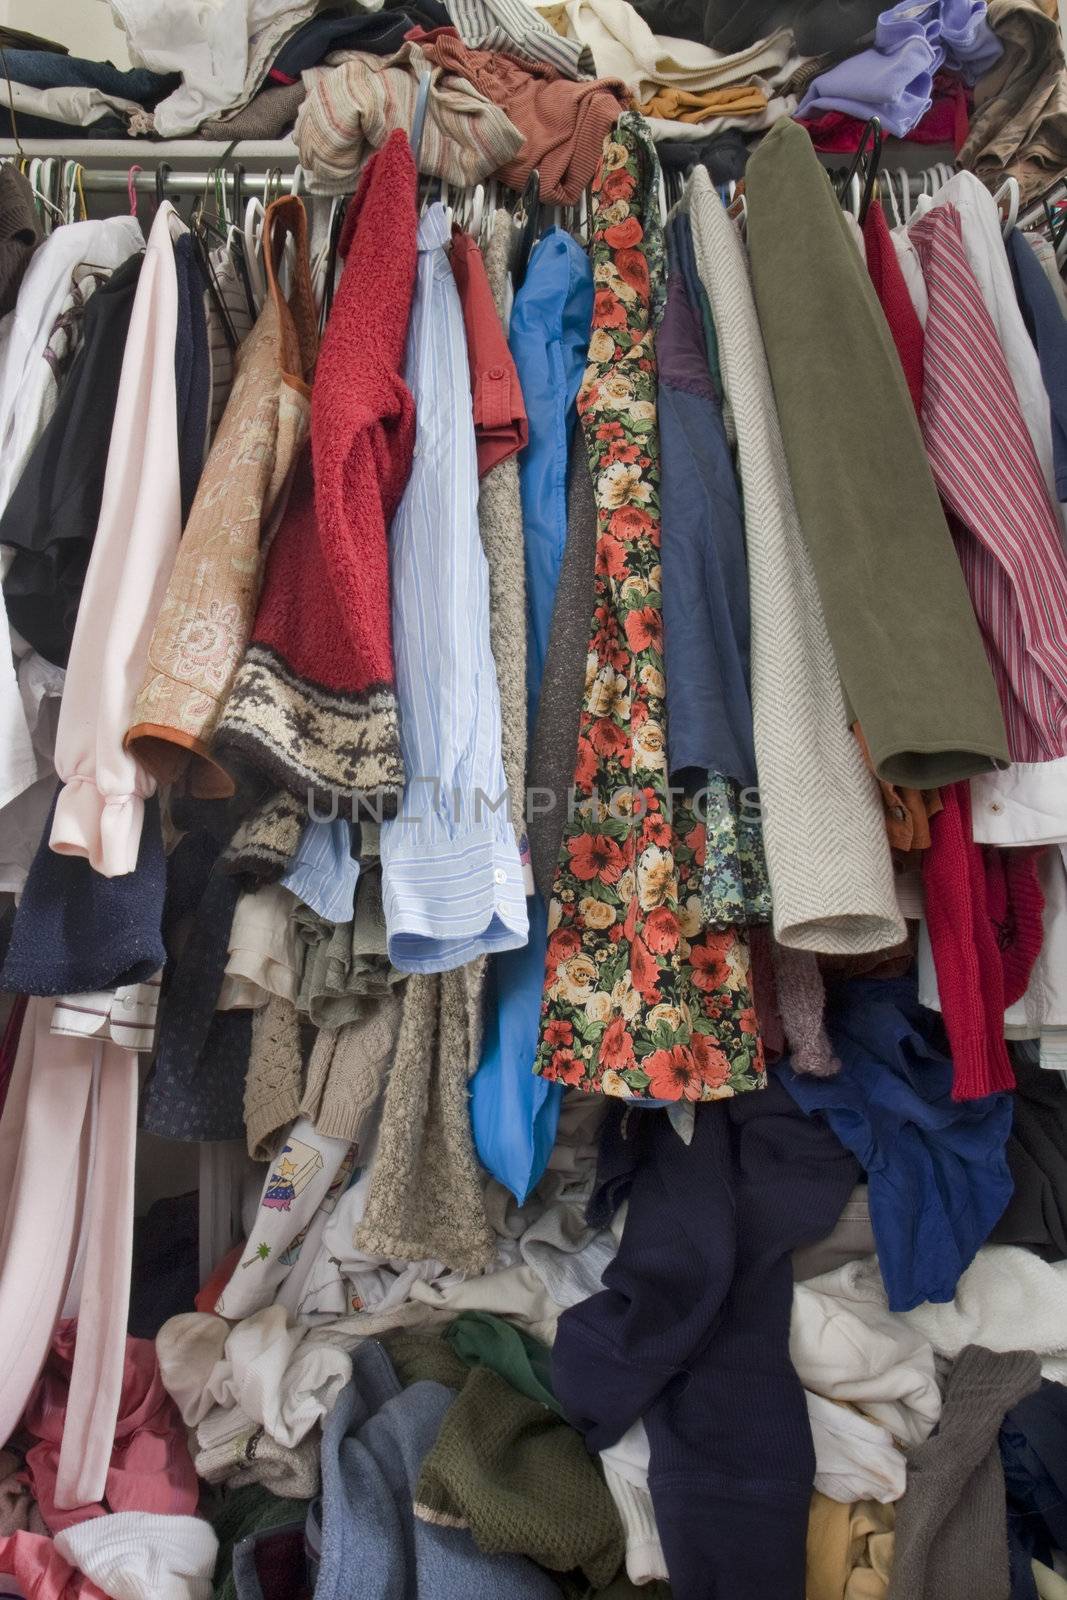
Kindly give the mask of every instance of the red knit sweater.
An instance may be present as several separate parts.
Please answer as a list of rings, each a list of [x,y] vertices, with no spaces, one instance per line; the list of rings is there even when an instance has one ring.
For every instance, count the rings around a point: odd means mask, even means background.
[[[387,791],[383,814],[392,816],[403,782],[392,651],[387,530],[409,475],[415,434],[414,403],[401,375],[417,260],[416,174],[406,136],[397,130],[367,165],[346,217],[341,243],[345,265],[323,341],[313,390],[310,452],[298,464],[285,516],[272,544],[250,646],[220,726],[217,744],[230,746],[293,793],[327,806],[336,790],[344,816],[352,812],[351,791]]]
[[[1004,1040],[1005,972],[989,910],[982,850],[973,842],[969,784],[963,782],[941,788],[943,807],[930,821],[932,845],[923,858],[926,913],[943,1017],[953,1060],[953,1099],[963,1101],[1014,1087],[1015,1081]]]

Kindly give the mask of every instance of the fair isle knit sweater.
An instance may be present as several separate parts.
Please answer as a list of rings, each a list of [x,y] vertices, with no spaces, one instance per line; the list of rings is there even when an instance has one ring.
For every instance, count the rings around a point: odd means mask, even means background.
[[[394,815],[403,783],[391,632],[387,530],[410,471],[415,431],[414,403],[401,375],[416,266],[416,175],[406,137],[397,131],[367,165],[346,218],[340,246],[346,263],[322,343],[312,400],[311,449],[299,461],[288,507],[269,554],[251,642],[217,732],[216,750],[236,755],[302,800],[328,810],[336,793],[341,815],[359,814],[359,795],[381,796],[382,815]]]

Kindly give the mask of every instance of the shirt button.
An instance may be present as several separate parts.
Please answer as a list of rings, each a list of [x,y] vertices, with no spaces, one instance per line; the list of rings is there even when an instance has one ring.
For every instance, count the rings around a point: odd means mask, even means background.
[[[505,369],[500,366],[496,366],[488,370],[488,377],[495,379],[502,379],[505,375]]]
[[[1002,803],[993,801],[991,804],[990,809],[995,814],[999,814],[1003,809]]]
[[[506,872],[502,869],[498,868],[494,870],[494,881],[500,886],[506,882]]]

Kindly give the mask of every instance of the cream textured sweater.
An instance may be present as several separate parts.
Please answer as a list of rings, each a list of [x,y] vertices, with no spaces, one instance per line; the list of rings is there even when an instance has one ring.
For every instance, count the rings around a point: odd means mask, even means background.
[[[797,514],[743,247],[705,169],[696,169],[687,192],[697,263],[718,333],[725,391],[736,423],[745,514],[751,609],[751,672],[755,743],[766,852],[772,888],[774,934],[781,944],[820,953],[860,955],[893,946],[905,938],[877,788],[849,728],[841,687],[810,559]]]

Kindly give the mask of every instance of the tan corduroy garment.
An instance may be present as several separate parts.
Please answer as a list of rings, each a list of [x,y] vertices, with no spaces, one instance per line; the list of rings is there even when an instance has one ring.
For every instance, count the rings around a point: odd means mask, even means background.
[[[429,71],[431,84],[418,153],[418,169],[461,187],[475,184],[511,161],[523,146],[523,136],[502,111],[458,74],[430,66],[418,44],[406,42],[394,56],[383,59],[360,52],[337,52],[334,65],[311,69],[302,75],[309,92],[299,112],[295,133],[302,166],[309,172],[309,188],[315,193],[346,193],[353,190],[357,174],[371,151],[382,147],[392,130],[412,128],[420,73]]]
[[[309,428],[310,383],[317,352],[317,321],[308,263],[306,213],[298,197],[284,197],[269,207],[266,225],[271,248],[265,251],[269,297],[239,355],[237,377],[201,478],[149,648],[147,665],[125,740],[126,747],[160,783],[173,783],[189,769],[192,793],[209,799],[233,794],[233,779],[210,758],[210,742],[248,643],[272,521],[283,506],[291,470]],[[290,236],[294,242],[293,288],[288,302],[280,294],[273,265]]]
[[[973,171],[991,187],[1008,174],[1018,178],[1024,206],[1067,167],[1067,70],[1055,5],[1034,0],[989,0],[987,19],[1004,48],[1004,56],[976,83],[969,135],[959,155],[960,165]]]

